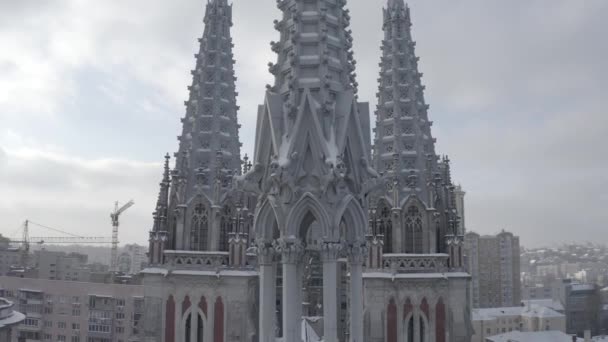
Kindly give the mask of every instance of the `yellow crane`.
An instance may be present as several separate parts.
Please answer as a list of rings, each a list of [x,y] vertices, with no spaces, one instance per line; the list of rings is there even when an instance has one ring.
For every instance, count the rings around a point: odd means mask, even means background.
[[[47,244],[109,244],[113,241],[107,237],[93,237],[81,236],[70,233],[31,221],[26,219],[23,225],[22,237],[20,241],[16,239],[10,239],[11,243],[21,244],[21,258],[20,263],[23,268],[29,266],[29,260],[30,244],[32,243],[40,245]],[[68,236],[29,237],[29,227],[32,225],[52,231],[63,234]]]
[[[110,215],[112,223],[112,240],[111,261],[111,265],[110,270],[115,273],[117,272],[117,263],[118,241],[118,236],[119,218],[121,214],[134,205],[134,201],[131,200],[119,208],[119,201],[115,202],[114,211]]]

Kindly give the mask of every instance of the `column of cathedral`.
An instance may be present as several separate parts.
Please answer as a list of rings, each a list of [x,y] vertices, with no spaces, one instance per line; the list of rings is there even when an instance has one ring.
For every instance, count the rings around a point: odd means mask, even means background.
[[[301,340],[302,274],[304,267],[301,254],[309,252],[320,253],[323,266],[323,295],[324,341],[335,342],[344,334],[338,332],[338,258],[349,256],[351,297],[361,297],[366,217],[365,204],[358,200],[366,197],[379,182],[379,176],[370,166],[369,110],[366,105],[357,102],[357,87],[349,11],[344,8],[347,0],[278,0],[277,4],[282,13],[280,20],[275,21],[275,27],[280,33],[280,42],[271,42],[272,50],[277,53],[277,63],[269,63],[269,70],[275,77],[274,85],[268,85],[264,105],[259,108],[253,169],[238,180],[241,187],[257,194],[260,199],[256,221],[256,238],[263,241],[263,248],[258,246],[258,253],[269,250],[269,241],[273,243],[282,263],[283,342],[295,342]],[[270,264],[263,253],[259,258],[260,265],[260,297],[263,303],[270,302],[275,266]],[[351,304],[350,331],[351,340],[358,341],[362,335],[362,302],[355,299]],[[270,319],[262,317],[272,309],[260,307],[260,328],[269,331],[272,326]],[[308,240],[310,235],[322,238],[316,242]],[[278,233],[272,229],[276,224]]]

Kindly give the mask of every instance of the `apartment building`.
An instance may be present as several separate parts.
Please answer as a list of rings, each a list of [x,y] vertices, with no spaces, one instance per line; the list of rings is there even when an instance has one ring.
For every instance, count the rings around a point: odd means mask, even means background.
[[[83,282],[89,282],[91,278],[91,272],[90,268],[86,266],[88,261],[88,256],[83,254],[59,252],[55,251],[40,250],[35,252],[35,261],[37,274],[37,278],[43,279],[56,280],[76,281]]]
[[[10,277],[0,277],[0,296],[4,296],[15,303],[18,310],[25,315],[25,319],[15,330],[12,342],[23,340],[30,341],[107,342],[131,342],[138,341],[144,308],[143,286],[75,282],[60,280],[18,278]]]
[[[482,236],[473,232],[465,234],[465,245],[467,256],[467,264],[468,270],[472,277],[471,288],[473,307],[481,308],[511,307],[520,305],[521,300],[520,255],[519,237],[515,236],[511,233],[503,231],[501,233],[491,236]]]

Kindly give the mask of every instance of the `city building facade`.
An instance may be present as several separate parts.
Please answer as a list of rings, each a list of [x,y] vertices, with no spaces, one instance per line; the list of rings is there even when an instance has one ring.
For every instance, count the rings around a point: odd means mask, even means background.
[[[567,321],[567,333],[571,334],[575,334],[581,337],[584,335],[585,331],[589,330],[593,336],[598,335],[600,330],[600,318],[602,307],[599,287],[594,284],[584,284],[573,282],[570,280],[564,280],[563,289],[560,298],[565,308]]]
[[[41,250],[35,252],[34,261],[35,259],[35,266],[33,269],[36,278],[54,280],[60,280],[86,282],[90,281],[91,275],[91,270],[87,266],[88,256],[80,253],[69,253],[54,251]]]
[[[516,331],[526,332],[549,331],[553,331],[566,332],[566,316],[550,308],[535,304],[529,304],[525,306],[500,308],[478,309],[473,309],[473,325],[475,333],[472,338],[471,342],[485,342],[488,337]]]
[[[14,328],[12,342],[31,341],[105,342],[116,342],[139,341],[140,330],[143,325],[144,293],[142,286],[74,282],[72,281],[9,277],[0,277],[0,295],[14,302],[17,308],[25,317],[22,323]]]
[[[467,266],[472,278],[471,284],[474,308],[481,308],[511,307],[520,305],[521,299],[520,254],[519,238],[510,233],[504,231],[494,236],[482,236],[473,232],[468,232],[465,236],[465,247],[467,255]]]
[[[148,268],[143,270],[146,313],[143,341],[223,341],[298,342],[312,329],[326,342],[349,341],[395,342],[399,341],[468,342],[472,334],[469,285],[470,277],[464,266],[464,227],[460,223],[464,202],[459,204],[457,187],[452,184],[449,158],[437,155],[412,36],[410,12],[403,0],[388,0],[384,13],[382,51],[375,136],[372,143],[369,104],[359,101],[349,13],[344,0],[278,0],[281,19],[274,22],[281,39],[270,44],[278,62],[268,64],[275,82],[267,87],[265,97],[258,109],[254,157],[241,160],[231,33],[232,7],[227,0],[212,0],[207,3],[204,34],[201,40],[181,133],[173,170],[167,155],[150,237]]]

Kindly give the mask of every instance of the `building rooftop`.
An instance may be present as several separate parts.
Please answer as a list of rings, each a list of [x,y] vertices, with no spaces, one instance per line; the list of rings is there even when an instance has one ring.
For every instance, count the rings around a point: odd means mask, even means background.
[[[565,309],[561,302],[556,300],[550,299],[538,299],[534,300],[524,300],[522,303],[526,306],[539,306],[544,307],[560,312],[565,310]]]
[[[473,309],[473,321],[484,320],[491,320],[502,317],[513,316],[520,316],[524,308],[522,307],[505,307],[501,308],[491,308],[477,309]]]
[[[513,331],[508,333],[498,335],[486,338],[486,341],[497,342],[572,342],[573,338],[572,336],[559,331],[552,331],[530,332]],[[577,341],[582,341],[584,340],[579,338]]]
[[[525,306],[517,307],[489,308],[483,309],[473,309],[473,321],[479,321],[494,320],[498,318],[505,317],[521,316],[530,317],[546,318],[551,317],[563,317],[564,315],[546,306],[535,304]]]
[[[572,288],[571,286],[572,291],[593,291],[595,290],[595,286],[590,284],[572,284]]]

